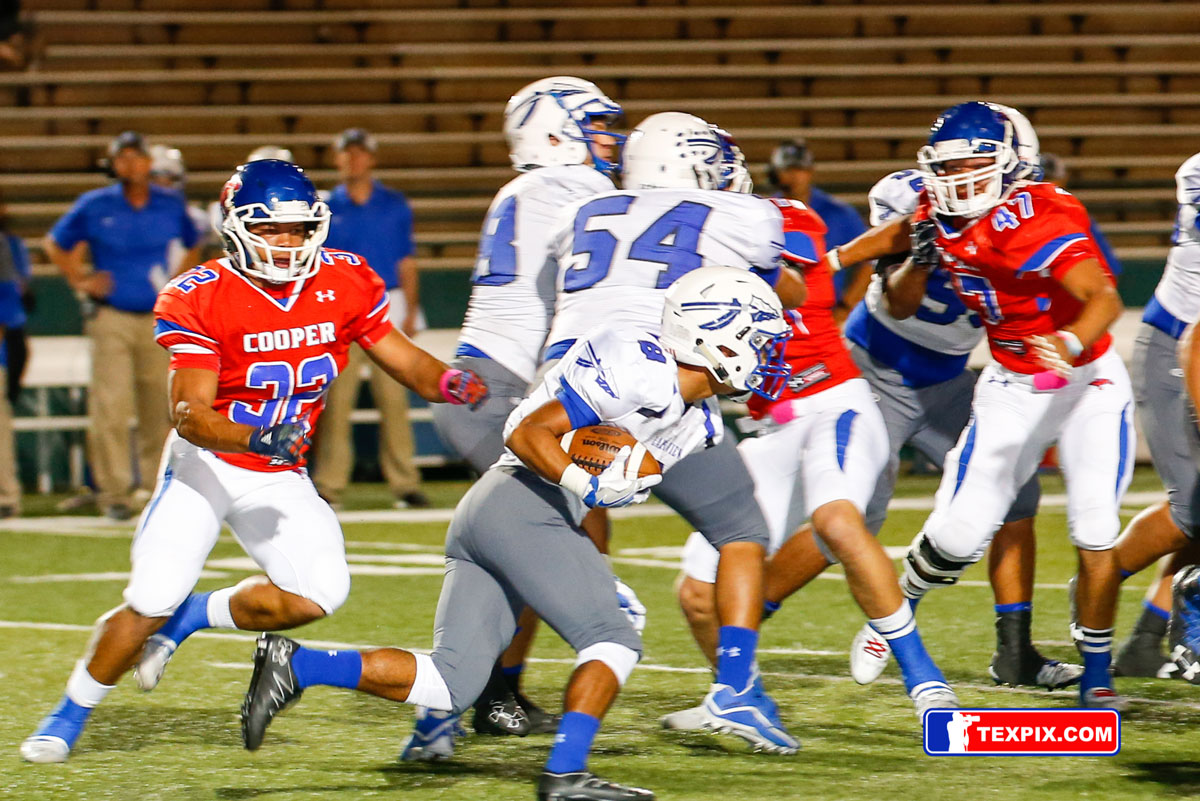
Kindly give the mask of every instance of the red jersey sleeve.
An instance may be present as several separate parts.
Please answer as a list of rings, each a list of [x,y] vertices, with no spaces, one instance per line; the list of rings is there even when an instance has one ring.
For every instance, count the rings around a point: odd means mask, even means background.
[[[788,199],[772,198],[772,202],[778,206],[783,218],[784,248],[781,254],[786,262],[795,266],[804,267],[811,266],[819,262],[825,253],[825,237],[827,227],[817,214],[800,202]]]
[[[203,285],[220,279],[218,270],[207,266],[200,266],[182,274],[160,292],[154,308],[156,342],[171,353],[170,369],[197,368],[220,372],[219,340],[211,334],[207,322],[208,316],[202,312]]]
[[[363,289],[361,295],[362,307],[349,327],[350,338],[365,348],[371,348],[393,330],[389,315],[389,297],[383,280],[364,261],[357,270],[358,276],[363,282]]]

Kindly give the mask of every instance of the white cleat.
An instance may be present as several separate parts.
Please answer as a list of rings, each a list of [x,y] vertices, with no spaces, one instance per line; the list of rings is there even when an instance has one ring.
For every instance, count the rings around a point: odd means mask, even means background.
[[[32,763],[63,763],[67,761],[70,752],[70,748],[64,739],[58,737],[42,735],[34,735],[25,739],[20,746],[20,755],[26,761]]]
[[[417,715],[413,733],[405,745],[399,757],[401,761],[421,761],[426,762],[443,761],[451,758],[454,754],[456,738],[466,735],[460,724],[460,716],[447,712],[433,710],[423,707],[417,707]]]
[[[659,722],[663,729],[681,731],[688,731],[705,730],[707,717],[703,705],[682,710],[668,714],[659,718]]]
[[[917,685],[910,693],[910,697],[913,701],[917,718],[923,721],[924,712],[935,709],[960,708],[959,700],[953,689],[943,682],[937,681],[930,681]]]
[[[133,669],[134,676],[137,686],[143,691],[149,691],[154,689],[160,681],[169,661],[178,647],[175,642],[160,634],[153,634],[146,642],[141,656]]]
[[[1124,712],[1128,707],[1126,699],[1116,693],[1113,689],[1106,687],[1092,687],[1082,693],[1081,704],[1083,708],[1092,709],[1111,709]]]
[[[855,636],[850,649],[850,674],[857,683],[864,685],[874,682],[882,674],[890,659],[892,649],[886,640],[867,623]]]

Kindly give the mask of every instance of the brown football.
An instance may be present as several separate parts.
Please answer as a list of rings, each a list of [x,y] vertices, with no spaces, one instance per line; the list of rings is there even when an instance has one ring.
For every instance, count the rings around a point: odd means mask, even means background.
[[[597,475],[610,465],[619,450],[626,446],[642,450],[639,477],[658,474],[662,471],[659,463],[649,452],[639,447],[639,443],[633,435],[618,427],[607,425],[593,425],[569,431],[562,438],[563,447],[575,464],[583,468],[593,475]]]

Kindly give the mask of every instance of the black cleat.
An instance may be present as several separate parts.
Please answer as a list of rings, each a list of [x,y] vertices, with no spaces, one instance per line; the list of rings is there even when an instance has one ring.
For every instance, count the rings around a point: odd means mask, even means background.
[[[530,724],[529,734],[555,734],[561,721],[561,715],[553,714],[547,712],[538,706],[519,691],[513,693],[517,704],[525,712]]]
[[[1150,632],[1141,632],[1135,631],[1122,643],[1114,657],[1113,672],[1114,676],[1129,677],[1169,678],[1176,670],[1175,664],[1165,655],[1162,646],[1163,636]]]
[[[987,672],[995,683],[1002,685],[1040,687],[1048,689],[1058,689],[1078,683],[1082,675],[1082,667],[1074,664],[1060,662],[1043,657],[1033,645],[1031,639],[1031,611],[1024,611],[999,613],[996,618],[997,646]]]
[[[266,729],[274,717],[299,700],[303,691],[292,668],[292,658],[299,644],[278,634],[265,634],[257,639],[252,678],[241,708],[241,728],[244,747],[248,750],[257,750],[261,745]]]
[[[653,801],[656,797],[650,790],[625,786],[604,780],[587,771],[560,774],[543,772],[538,784],[537,801]]]
[[[482,735],[501,736],[505,735],[523,737],[532,732],[531,720],[512,695],[508,693],[505,697],[488,700],[481,699],[475,703],[472,725],[476,733]]]

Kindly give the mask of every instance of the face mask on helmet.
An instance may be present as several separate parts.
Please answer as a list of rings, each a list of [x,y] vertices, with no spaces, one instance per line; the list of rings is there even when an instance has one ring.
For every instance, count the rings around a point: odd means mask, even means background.
[[[219,200],[224,216],[219,230],[228,255],[236,267],[247,274],[272,283],[285,283],[310,277],[320,269],[320,249],[328,234],[330,217],[328,206],[318,197],[315,188],[301,169],[290,163],[277,160],[261,160],[241,166],[224,186]],[[303,237],[298,245],[271,244],[265,237],[250,229],[261,223],[300,223],[303,227]]]
[[[523,172],[542,167],[591,163],[597,170],[608,175],[615,175],[619,168],[618,148],[626,137],[608,130],[619,121],[623,113],[619,104],[609,98],[592,82],[568,76],[559,76],[540,80],[525,87],[510,99],[505,110],[504,128],[514,169]]]
[[[738,392],[749,392],[771,400],[777,400],[792,372],[784,357],[784,348],[791,335],[791,328],[783,313],[779,299],[765,282],[747,271],[728,267],[705,267],[686,273],[667,290],[660,343],[682,364],[703,367],[719,382]]]
[[[721,180],[719,189],[736,193],[749,194],[753,193],[753,180],[747,167],[745,155],[736,141],[728,132],[718,126],[713,125],[712,129],[717,136],[722,146],[722,159]]]
[[[1017,126],[1004,112],[1003,108],[980,101],[957,105],[943,113],[934,124],[928,143],[918,151],[918,163],[935,211],[943,215],[973,218],[985,213],[1002,202],[1017,181],[1033,177],[1036,169],[1036,152],[1029,161],[1030,148],[1036,149],[1036,142],[1021,144]],[[1032,128],[1022,115],[1021,120],[1032,137]]]
[[[724,150],[721,141],[708,123],[694,115],[678,112],[664,112],[649,116],[631,132],[624,149],[622,166],[623,184],[626,189],[681,188],[720,189],[723,182]]]

